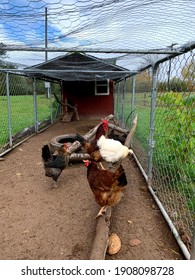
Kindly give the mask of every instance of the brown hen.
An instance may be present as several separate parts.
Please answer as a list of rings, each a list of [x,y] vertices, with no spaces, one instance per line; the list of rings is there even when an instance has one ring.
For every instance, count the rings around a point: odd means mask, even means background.
[[[95,197],[96,202],[101,206],[101,208],[97,216],[103,215],[101,214],[106,211],[106,208],[110,206],[114,206],[119,203],[123,194],[123,192],[127,183],[125,172],[122,165],[121,165],[117,168],[115,172],[113,172],[106,170],[99,169],[96,163],[93,161],[86,160],[85,162],[85,166],[87,166],[87,176],[88,182],[93,193]]]

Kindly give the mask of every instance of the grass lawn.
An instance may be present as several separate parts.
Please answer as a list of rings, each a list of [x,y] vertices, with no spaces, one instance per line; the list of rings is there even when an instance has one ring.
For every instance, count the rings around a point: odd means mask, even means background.
[[[27,96],[11,96],[10,99],[11,114],[12,132],[13,135],[18,132],[23,130],[25,128],[33,125],[34,123],[34,105],[33,96],[25,95]],[[7,142],[9,130],[8,125],[8,118],[7,101],[7,97],[5,96],[1,96],[0,99],[0,106],[1,110],[0,119],[0,146],[5,144]],[[46,97],[42,95],[38,95],[37,98],[37,104],[38,108],[37,113],[38,117],[38,121],[40,121],[50,117],[50,99],[44,98]]]

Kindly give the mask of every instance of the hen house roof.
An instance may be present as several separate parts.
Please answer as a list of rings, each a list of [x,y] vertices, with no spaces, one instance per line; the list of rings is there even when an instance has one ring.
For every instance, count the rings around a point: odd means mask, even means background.
[[[110,62],[111,60],[113,63],[113,59],[109,60],[105,60],[89,55],[83,53],[79,53],[76,52],[68,54],[47,61],[43,63],[26,68],[28,71],[29,75],[34,77],[41,78],[68,81],[84,81],[103,80],[107,79],[116,80],[129,76],[131,73],[128,69],[118,66]]]

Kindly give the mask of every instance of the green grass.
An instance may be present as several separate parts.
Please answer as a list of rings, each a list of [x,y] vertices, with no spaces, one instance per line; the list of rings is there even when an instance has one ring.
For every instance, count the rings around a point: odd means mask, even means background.
[[[10,96],[11,113],[12,133],[13,135],[18,132],[23,130],[25,128],[33,125],[34,123],[34,105],[33,96],[26,95],[26,96]],[[7,97],[5,96],[1,96],[0,99],[0,106],[1,110],[0,117],[0,146],[3,145],[8,142],[8,132],[9,134],[8,125],[8,118],[7,101]],[[38,95],[37,98],[37,104],[38,108],[37,112],[38,116],[38,121],[40,121],[50,117],[50,100],[46,98],[42,95]]]
[[[191,93],[188,104],[184,102],[177,104],[177,99],[175,99],[175,103],[171,100],[171,104],[161,101],[159,93],[157,97],[157,105],[155,111],[155,119],[154,124],[155,128],[154,133],[155,147],[153,155],[153,167],[161,173],[161,180],[165,180],[164,185],[170,188],[179,189],[183,194],[185,188],[185,194],[188,207],[192,212],[195,207],[195,172],[194,168],[195,146],[195,139],[192,132],[195,128],[194,99],[195,94]],[[150,93],[138,93],[135,98],[135,110],[134,114],[138,114],[138,121],[135,134],[136,138],[145,152],[145,156],[147,156],[149,135],[150,133],[150,106],[151,100]],[[131,109],[131,95],[127,95],[125,105],[125,121],[127,118]],[[175,95],[170,93],[170,97],[177,98],[181,95],[176,93]],[[182,100],[190,96],[187,94],[182,96]],[[121,116],[121,106],[119,115]]]
[[[147,92],[147,94],[143,93],[145,94],[138,94],[136,95],[135,104],[135,108],[134,115],[138,115],[138,120],[136,129],[135,133],[135,137],[139,140],[140,143],[144,148],[147,152],[148,146],[149,131],[150,123],[150,96]],[[127,93],[124,110],[125,120],[125,124],[127,120],[130,113],[131,107],[131,95]],[[130,120],[128,120],[127,127],[130,127]]]

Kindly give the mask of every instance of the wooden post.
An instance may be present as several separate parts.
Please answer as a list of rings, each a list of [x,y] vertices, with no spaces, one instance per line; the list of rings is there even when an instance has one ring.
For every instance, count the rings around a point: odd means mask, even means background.
[[[130,147],[131,140],[135,131],[137,123],[137,115],[136,115],[133,120],[131,128],[128,135],[127,136],[126,140],[124,145],[128,147]]]
[[[108,245],[109,230],[111,213],[111,207],[108,207],[105,215],[98,217],[98,219],[96,229],[96,234],[92,248],[90,256],[90,260],[101,260],[105,259],[106,252]],[[133,121],[132,127],[131,128],[127,136],[125,143],[125,144],[128,148],[130,146],[130,142],[135,131],[135,130],[137,123],[137,116],[136,116]],[[118,165],[122,163],[122,160],[116,164]]]
[[[195,260],[195,220],[194,222],[193,229],[192,244],[191,251],[190,260]]]
[[[71,153],[70,157],[69,158],[69,162],[75,162],[84,160],[89,159],[90,159],[90,155],[87,153]]]
[[[104,260],[105,258],[106,252],[108,245],[109,230],[111,213],[111,207],[107,208],[106,214],[97,218],[98,220],[96,228],[96,235],[93,243],[91,252],[89,260]]]
[[[109,123],[108,126],[108,127],[117,131],[121,133],[126,133],[126,135],[129,131],[129,130],[122,128],[113,124]]]

